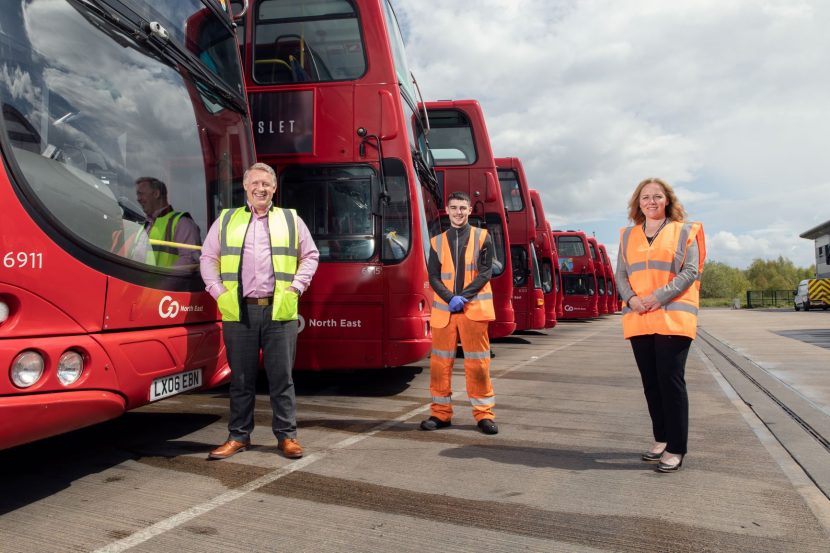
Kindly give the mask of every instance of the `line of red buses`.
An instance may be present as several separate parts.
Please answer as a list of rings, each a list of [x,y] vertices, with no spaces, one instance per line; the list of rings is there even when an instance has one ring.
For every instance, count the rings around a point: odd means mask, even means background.
[[[220,317],[197,272],[201,239],[221,209],[243,203],[242,173],[256,160],[271,164],[278,173],[278,203],[297,209],[311,231],[322,258],[314,283],[301,299],[296,369],[305,370],[396,367],[424,359],[430,348],[429,314],[432,295],[425,270],[430,238],[448,226],[443,204],[449,192],[468,192],[473,202],[472,223],[488,229],[496,246],[493,284],[497,318],[489,329],[494,339],[522,330],[552,328],[558,320],[615,312],[617,303],[606,252],[580,233],[552,231],[538,193],[531,190],[518,157],[494,158],[481,106],[474,100],[425,102],[408,68],[400,28],[389,0],[252,0],[233,5],[231,18],[225,0],[28,0],[0,12],[0,155],[0,200],[4,206],[0,245],[3,267],[0,280],[0,450],[96,423],[153,401],[227,382],[230,373],[222,343]],[[173,212],[193,230],[185,240],[173,232],[156,233],[144,211],[138,182],[159,180]]]

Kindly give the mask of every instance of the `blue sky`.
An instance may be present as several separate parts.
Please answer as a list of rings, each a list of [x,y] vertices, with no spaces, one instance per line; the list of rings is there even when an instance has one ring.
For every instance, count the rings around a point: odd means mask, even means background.
[[[814,263],[813,243],[797,235],[830,219],[830,38],[830,3],[819,0],[683,0],[672,2],[645,0],[612,1],[608,0],[393,0],[407,43],[407,56],[426,99],[475,98],[482,104],[496,155],[521,157],[532,187],[540,190],[547,215],[554,228],[578,228],[596,235],[615,257],[621,227],[626,225],[626,203],[638,181],[655,175],[672,184],[692,219],[704,223],[710,259],[745,269],[755,258],[769,259],[784,256],[805,267]]]

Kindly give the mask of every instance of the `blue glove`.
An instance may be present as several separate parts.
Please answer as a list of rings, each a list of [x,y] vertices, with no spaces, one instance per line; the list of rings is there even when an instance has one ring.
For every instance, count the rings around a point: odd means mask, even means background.
[[[449,306],[450,312],[455,313],[463,311],[463,305],[470,301],[462,296],[453,296],[449,302]]]

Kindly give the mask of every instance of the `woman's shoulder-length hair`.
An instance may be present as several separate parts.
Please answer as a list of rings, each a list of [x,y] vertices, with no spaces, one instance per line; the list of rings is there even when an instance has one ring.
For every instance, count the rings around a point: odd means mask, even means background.
[[[675,222],[685,221],[686,217],[686,211],[682,204],[678,199],[672,187],[660,178],[647,178],[638,184],[629,201],[628,208],[629,206],[628,219],[637,224],[641,224],[645,222],[645,216],[640,207],[639,200],[642,190],[646,185],[654,183],[659,185],[663,189],[667,199],[666,210],[666,216],[670,221]]]

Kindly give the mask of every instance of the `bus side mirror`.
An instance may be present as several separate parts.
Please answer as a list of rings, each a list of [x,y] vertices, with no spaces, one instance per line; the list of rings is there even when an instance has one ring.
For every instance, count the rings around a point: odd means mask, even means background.
[[[489,170],[486,174],[486,179],[485,200],[487,203],[496,201],[500,193],[499,187],[495,177]]]

